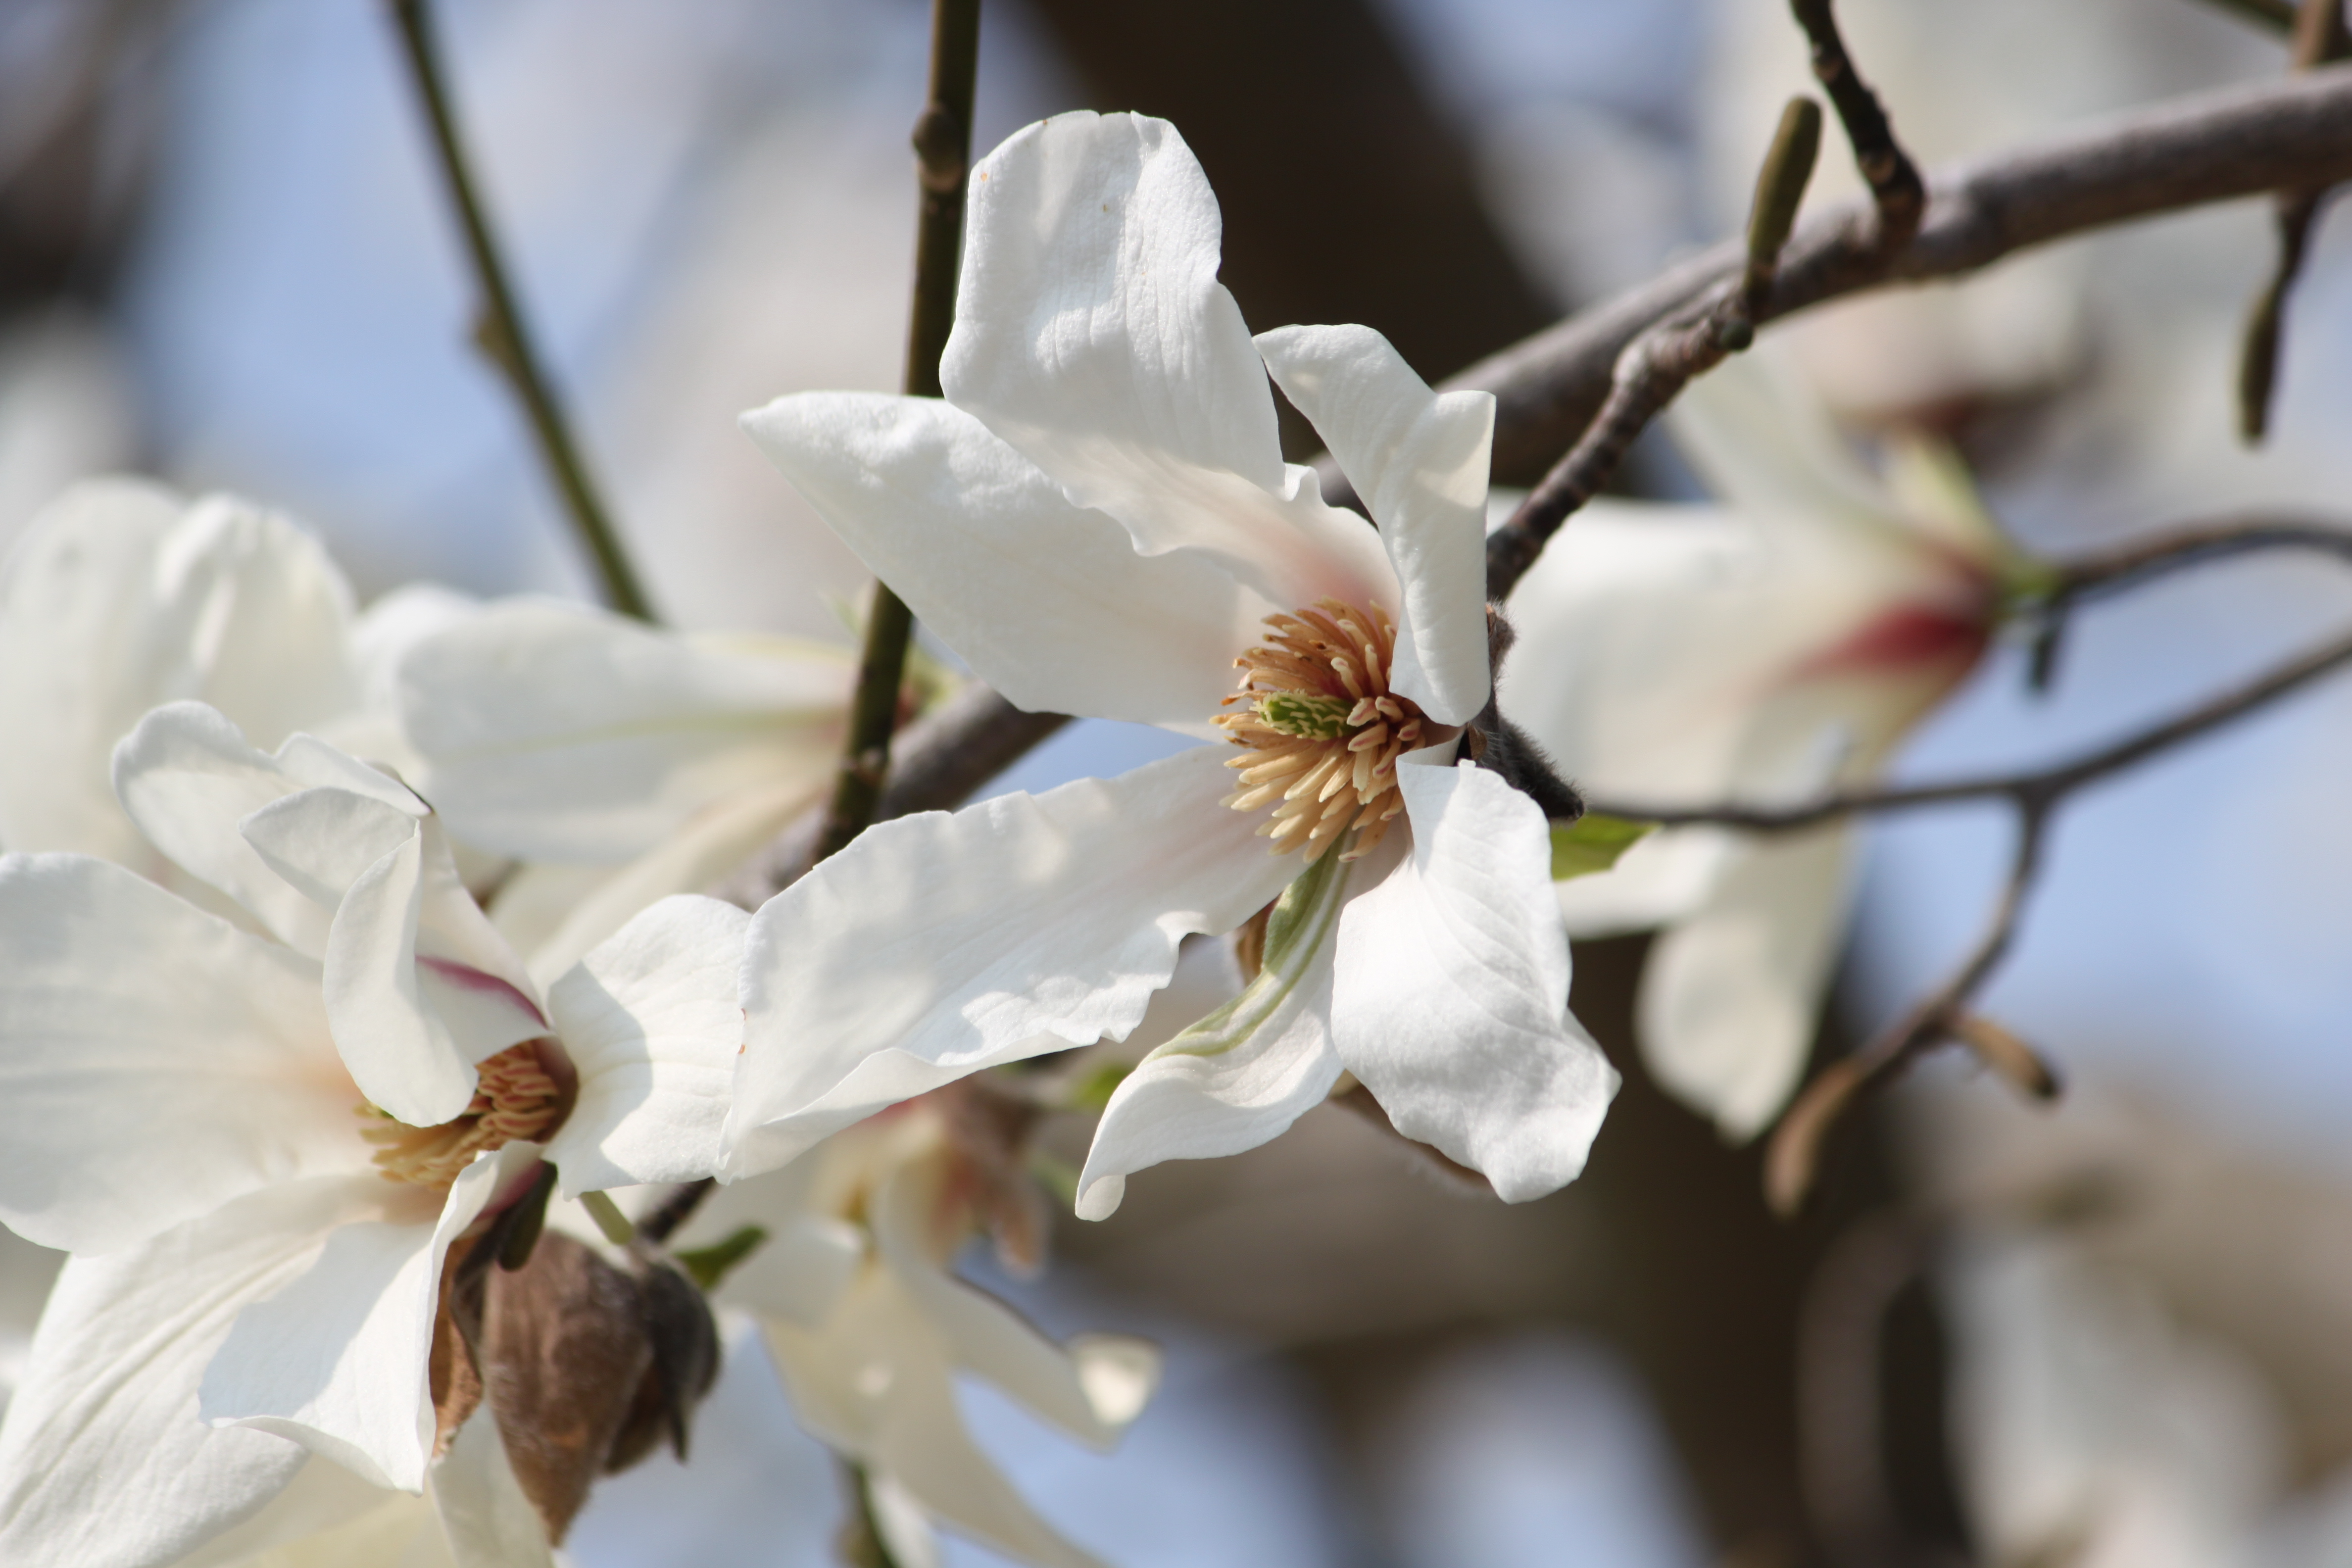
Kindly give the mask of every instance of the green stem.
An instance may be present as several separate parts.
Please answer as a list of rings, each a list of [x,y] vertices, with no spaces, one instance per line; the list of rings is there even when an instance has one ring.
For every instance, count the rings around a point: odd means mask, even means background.
[[[482,301],[475,340],[504,374],[523,406],[541,455],[575,530],[589,552],[609,604],[625,614],[650,622],[656,618],[576,445],[521,316],[504,261],[490,229],[460,137],[436,52],[426,0],[390,0],[415,85],[427,117],[452,204],[457,210]]]
[[[968,173],[979,31],[980,0],[933,0],[929,94],[913,135],[921,195],[904,390],[912,396],[940,396],[939,366],[952,324]],[[843,757],[814,852],[820,860],[846,846],[873,821],[887,778],[913,618],[910,609],[886,585],[877,581],[873,591]]]

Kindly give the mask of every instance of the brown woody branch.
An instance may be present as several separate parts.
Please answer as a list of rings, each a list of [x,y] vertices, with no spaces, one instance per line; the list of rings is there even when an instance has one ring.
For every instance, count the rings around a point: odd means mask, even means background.
[[[1873,243],[1882,253],[1895,250],[1916,232],[1926,201],[1925,186],[1916,165],[1897,141],[1884,109],[1851,59],[1837,26],[1832,0],[1791,0],[1792,14],[1808,37],[1812,68],[1843,125],[1858,168],[1869,188],[1877,216]]]
[[[2292,79],[2190,96],[2059,133],[2007,152],[1933,172],[1920,229],[1891,257],[1874,252],[1874,209],[1865,202],[1843,203],[1801,224],[1782,256],[1773,287],[1756,317],[1759,325],[1832,299],[1890,284],[1961,276],[2020,250],[2097,228],[2221,200],[2352,178],[2352,69],[2336,66]],[[1746,268],[1746,247],[1734,240],[1719,245],[1640,286],[1472,366],[1444,383],[1446,389],[1485,389],[1497,395],[1495,469],[1505,479],[1538,473],[1587,426],[1609,394],[1616,359],[1643,331],[1689,311]],[[1326,469],[1326,492],[1344,497],[1344,482]]]
[[[2282,192],[2276,199],[2274,217],[2279,247],[2272,276],[2256,300],[2243,337],[2237,388],[2241,437],[2250,446],[2260,445],[2267,434],[2275,385],[2288,298],[2305,265],[2310,238],[2327,197],[2325,184]],[[2352,54],[2352,26],[2347,26],[2342,0],[2303,0],[2293,19],[2289,67],[2295,72],[2309,71]]]

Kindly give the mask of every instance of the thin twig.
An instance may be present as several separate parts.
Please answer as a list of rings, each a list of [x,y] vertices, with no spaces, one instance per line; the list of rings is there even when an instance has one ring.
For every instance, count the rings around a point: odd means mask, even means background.
[[[1917,785],[1879,786],[1841,791],[1794,806],[1772,807],[1728,804],[1687,807],[1662,807],[1596,803],[1591,809],[1601,814],[1674,826],[1706,824],[1764,833],[1792,832],[1847,816],[1895,812],[1988,798],[2008,798],[2024,808],[2053,803],[2109,775],[2256,710],[2352,662],[2352,637],[2327,645],[2181,714],[2073,761],[2039,769]]]
[[[961,804],[976,787],[1004,771],[1034,746],[1069,722],[1066,716],[1022,710],[993,691],[975,685],[911,726],[898,738],[898,759],[874,815],[880,821],[919,811],[950,809]],[[800,879],[814,863],[823,813],[813,810],[791,825],[710,892],[751,910]]]
[[[622,613],[648,621],[656,618],[576,443],[520,310],[501,252],[494,238],[459,133],[436,47],[427,0],[390,0],[415,86],[430,124],[449,197],[460,220],[481,300],[475,333],[477,343],[503,374],[523,407],[543,463],[562,499],[566,513],[589,553],[609,604]]]
[[[2295,0],[2205,0],[2209,4],[2231,12],[2242,19],[2253,22],[2282,33],[2290,31],[2294,25],[2296,15]]]
[[[2284,192],[2276,198],[2274,217],[2279,247],[2272,276],[2258,297],[2243,336],[2238,381],[2238,405],[2241,437],[2248,446],[2259,446],[2266,437],[2277,377],[2287,300],[2304,267],[2310,237],[2327,197],[2325,185]],[[2342,0],[2302,0],[2294,20],[2289,64],[2291,71],[2306,72],[2352,54],[2352,28],[2347,28]]]
[[[1826,1136],[1862,1091],[1885,1080],[1927,1050],[1947,1039],[1969,1037],[1963,1021],[1975,994],[2012,943],[2027,899],[2040,869],[2054,796],[2021,801],[2011,867],[2000,900],[1983,935],[1954,973],[1928,997],[1855,1052],[1834,1062],[1804,1089],[1775,1128],[1765,1159],[1766,1196],[1778,1213],[1793,1215],[1810,1192]]]
[[[1791,0],[1792,14],[1808,37],[1813,74],[1830,98],[1844,129],[1858,168],[1870,189],[1877,220],[1871,242],[1883,254],[1900,248],[1917,231],[1927,195],[1919,172],[1895,135],[1885,111],[1848,54],[1836,23],[1832,0]]]
[[[1783,254],[1773,289],[1756,319],[1759,326],[1833,299],[1890,284],[1963,275],[2024,248],[2116,224],[2263,192],[2352,179],[2352,69],[2337,67],[2295,78],[2188,97],[2065,132],[1928,176],[1929,200],[1917,235],[1891,258],[1873,251],[1874,209],[1864,202],[1842,203],[1801,222]],[[1642,332],[1691,310],[1746,269],[1745,242],[1730,240],[1450,377],[1444,388],[1487,390],[1497,396],[1495,466],[1502,477],[1539,472],[1577,438],[1609,395],[1617,359]],[[1345,498],[1345,481],[1327,468],[1325,492]]]
[[[979,0],[933,0],[929,91],[913,135],[920,194],[915,272],[904,386],[908,396],[940,396],[939,363],[951,329],[967,184],[979,33]],[[874,820],[889,769],[892,735],[898,722],[906,654],[914,626],[910,610],[887,585],[877,581],[872,592],[845,749],[833,795],[816,838],[814,858],[821,859],[845,847]]]

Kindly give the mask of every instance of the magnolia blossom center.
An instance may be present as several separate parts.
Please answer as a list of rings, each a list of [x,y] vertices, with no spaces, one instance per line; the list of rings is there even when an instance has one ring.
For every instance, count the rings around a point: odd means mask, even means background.
[[[1376,604],[1364,610],[1331,597],[1311,606],[1265,619],[1273,635],[1235,660],[1241,681],[1215,721],[1245,752],[1226,763],[1240,772],[1240,786],[1224,802],[1241,812],[1276,806],[1259,833],[1271,838],[1277,854],[1303,848],[1310,863],[1357,829],[1340,858],[1354,860],[1375,847],[1404,805],[1396,784],[1397,759],[1433,740],[1422,710],[1388,687],[1397,633],[1389,615]]]
[[[469,1106],[454,1120],[422,1129],[397,1121],[373,1105],[362,1104],[358,1113],[369,1121],[360,1135],[376,1147],[373,1159],[387,1180],[445,1188],[479,1154],[517,1140],[536,1140],[555,1128],[568,1110],[570,1092],[542,1048],[553,1042],[530,1041],[509,1047],[478,1063],[477,1089]]]

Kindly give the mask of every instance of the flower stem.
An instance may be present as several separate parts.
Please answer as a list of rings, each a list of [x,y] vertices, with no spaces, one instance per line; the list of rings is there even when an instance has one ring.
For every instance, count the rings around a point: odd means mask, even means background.
[[[904,386],[908,396],[940,396],[939,365],[952,323],[967,182],[979,29],[980,0],[933,0],[929,94],[913,134],[920,194],[915,272]],[[911,611],[887,585],[877,582],[866,623],[857,686],[850,709],[848,731],[834,792],[814,849],[819,860],[844,847],[873,821],[889,767],[891,737],[897,725],[907,649],[914,624]]]
[[[574,529],[586,547],[608,603],[625,614],[650,622],[656,618],[583,458],[520,310],[505,263],[488,224],[458,130],[435,45],[427,0],[390,0],[416,89],[426,114],[451,203],[460,220],[481,300],[474,340],[507,379],[523,408],[542,460]]]

